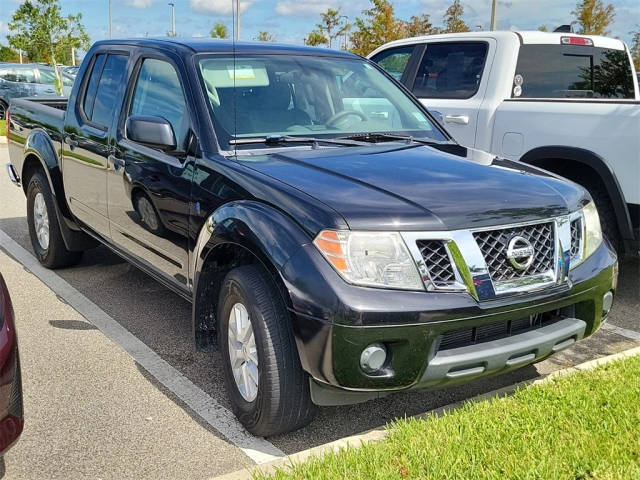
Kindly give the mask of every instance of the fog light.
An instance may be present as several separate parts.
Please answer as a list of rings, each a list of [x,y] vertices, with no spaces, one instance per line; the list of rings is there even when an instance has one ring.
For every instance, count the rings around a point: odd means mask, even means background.
[[[610,290],[609,292],[605,293],[603,297],[603,302],[602,306],[603,310],[603,315],[607,315],[611,309],[613,302],[613,294]]]
[[[360,359],[361,369],[367,373],[373,373],[381,369],[385,362],[387,355],[386,348],[381,343],[376,343],[371,345],[370,345],[363,350]]]

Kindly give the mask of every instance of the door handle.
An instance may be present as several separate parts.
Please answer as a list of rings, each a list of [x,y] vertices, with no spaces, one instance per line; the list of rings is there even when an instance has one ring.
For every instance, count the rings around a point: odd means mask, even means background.
[[[75,135],[67,135],[65,138],[65,144],[66,142],[69,146],[74,147],[78,146],[79,144],[78,140],[75,137]]]
[[[469,116],[467,115],[446,115],[445,118],[445,122],[448,123],[453,123],[457,124],[466,125],[469,123]]]
[[[110,166],[115,170],[113,171],[118,171],[125,166],[125,160],[117,157],[112,154],[108,156],[108,160],[109,166]]]

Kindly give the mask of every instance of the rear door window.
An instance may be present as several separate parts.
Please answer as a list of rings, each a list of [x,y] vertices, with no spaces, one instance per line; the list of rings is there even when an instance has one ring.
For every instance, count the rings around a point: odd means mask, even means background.
[[[419,67],[413,87],[413,93],[420,98],[461,99],[466,99],[475,95],[478,90],[487,56],[488,46],[487,42],[448,42],[446,43],[429,43]]]
[[[627,51],[578,45],[522,45],[520,51],[515,74],[522,77],[521,90],[514,90],[512,97],[529,98],[571,98],[634,99],[633,75]]]
[[[87,86],[83,103],[83,109],[88,120],[92,123],[105,128],[109,127],[115,111],[118,91],[125,79],[128,56],[119,54],[99,54],[96,57]]]
[[[118,90],[123,83],[126,73],[126,68],[128,57],[124,55],[109,55],[107,57],[96,93],[91,122],[107,127],[110,125],[116,105]]]
[[[401,80],[410,58],[416,46],[412,45],[388,49],[379,53],[371,59],[378,64],[399,82]]]

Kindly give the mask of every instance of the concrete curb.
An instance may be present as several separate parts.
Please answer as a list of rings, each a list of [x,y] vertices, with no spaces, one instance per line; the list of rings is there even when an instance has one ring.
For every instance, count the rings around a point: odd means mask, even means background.
[[[262,472],[266,474],[273,473],[278,468],[282,469],[297,463],[301,463],[311,457],[317,457],[329,452],[335,452],[348,447],[358,448],[364,443],[381,441],[386,438],[388,431],[383,427],[374,429],[298,452],[281,459],[255,466],[250,467],[213,478],[210,480],[251,480],[254,473]],[[414,416],[419,419],[430,415],[441,415],[446,412],[454,410],[469,402],[480,401],[511,394],[518,388],[530,385],[535,385],[547,383],[558,377],[562,377],[582,371],[587,371],[619,359],[640,355],[640,346],[614,354],[585,362],[575,366],[553,372],[546,376],[535,380],[528,380],[454,403]]]

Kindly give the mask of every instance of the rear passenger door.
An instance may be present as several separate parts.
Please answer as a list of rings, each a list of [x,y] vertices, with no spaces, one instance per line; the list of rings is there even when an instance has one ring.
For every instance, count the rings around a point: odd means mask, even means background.
[[[412,70],[409,77],[406,72],[402,81],[444,125],[454,138],[461,144],[468,147],[475,147],[478,115],[483,103],[487,87],[489,67],[495,53],[495,40],[491,39],[476,40],[428,42],[424,46],[422,57],[417,62],[417,68]]]
[[[63,180],[68,204],[73,214],[80,220],[96,232],[105,237],[110,237],[107,207],[107,179],[106,175],[109,152],[109,133],[114,123],[114,118],[120,109],[127,76],[128,52],[99,51],[95,54],[87,71],[74,103],[69,103],[63,137]]]
[[[137,58],[127,91],[126,99],[113,140],[113,151],[108,172],[109,215],[113,242],[123,248],[140,262],[149,266],[182,289],[188,290],[188,227],[191,184],[194,168],[194,159],[188,152],[193,129],[193,117],[190,110],[190,90],[188,80],[182,73],[185,69],[180,67],[181,58],[149,51]],[[126,128],[126,119],[131,116],[143,116],[162,117],[172,125],[176,141],[176,151],[168,152],[138,143],[128,138]]]

